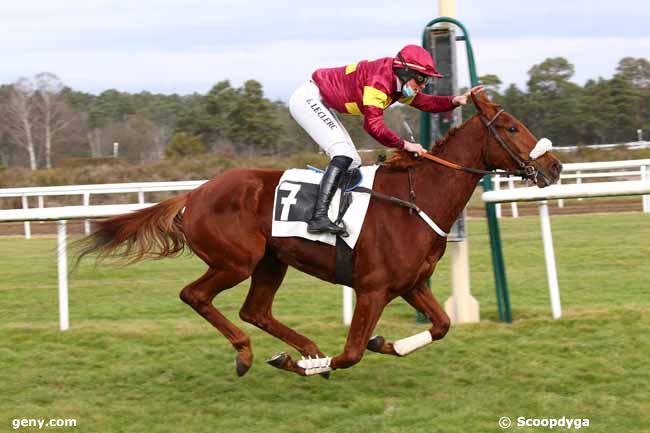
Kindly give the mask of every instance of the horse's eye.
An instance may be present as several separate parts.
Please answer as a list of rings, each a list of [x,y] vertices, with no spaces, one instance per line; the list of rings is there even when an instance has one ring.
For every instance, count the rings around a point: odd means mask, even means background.
[[[515,126],[507,128],[508,132],[514,133],[518,131],[518,130]]]

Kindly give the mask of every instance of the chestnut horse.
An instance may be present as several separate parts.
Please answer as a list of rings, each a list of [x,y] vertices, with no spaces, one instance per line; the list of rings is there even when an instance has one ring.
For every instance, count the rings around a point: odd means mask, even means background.
[[[78,257],[99,251],[99,257],[120,256],[135,261],[152,256],[165,257],[180,254],[186,245],[209,266],[205,274],[181,290],[180,297],[226,337],[236,351],[236,373],[243,376],[252,365],[253,355],[249,336],[223,316],[212,303],[216,295],[251,277],[250,289],[239,314],[240,318],[280,339],[297,350],[304,358],[296,362],[284,352],[267,361],[273,366],[302,375],[320,374],[327,376],[330,370],[351,367],[360,361],[366,349],[385,354],[403,356],[433,341],[445,337],[451,322],[426,283],[446,249],[446,238],[433,231],[416,213],[375,196],[371,199],[360,236],[353,252],[353,287],[356,293],[356,306],[343,352],[331,358],[326,357],[314,342],[277,320],[272,314],[272,303],[289,265],[328,282],[335,282],[335,247],[299,238],[271,237],[272,210],[275,189],[283,171],[255,169],[234,169],[222,173],[191,192],[171,198],[149,208],[99,221],[93,234],[81,241],[85,246]],[[415,203],[446,233],[464,208],[485,170],[501,169],[523,173],[541,187],[557,182],[562,166],[553,154],[531,155],[538,141],[522,123],[481,94],[471,96],[478,113],[437,143],[428,155],[454,163],[446,166],[399,151],[377,170],[372,190],[408,201],[410,187],[417,193]],[[370,338],[385,306],[399,295],[428,318],[432,325],[428,331],[391,343],[380,337]]]

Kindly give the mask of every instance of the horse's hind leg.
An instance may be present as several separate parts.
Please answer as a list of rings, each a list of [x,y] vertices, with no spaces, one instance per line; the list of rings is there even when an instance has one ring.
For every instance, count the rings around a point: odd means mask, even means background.
[[[384,337],[378,336],[372,338],[369,342],[367,348],[372,351],[380,353],[401,356],[405,356],[414,351],[444,337],[450,328],[450,319],[444,310],[440,305],[432,293],[430,288],[424,282],[402,296],[406,301],[418,311],[424,314],[431,321],[432,326],[428,331],[391,343],[386,341]]]
[[[189,305],[223,334],[237,351],[236,368],[238,376],[243,376],[251,366],[253,357],[248,335],[238,328],[219,312],[212,304],[214,297],[222,291],[232,287],[246,279],[248,275],[240,271],[225,270],[210,268],[204,275],[184,288],[180,294],[180,298]]]
[[[242,320],[250,323],[281,340],[293,347],[304,356],[325,357],[319,349],[314,342],[275,319],[272,314],[272,305],[274,297],[286,274],[287,265],[279,261],[273,253],[268,251],[265,257],[260,261],[252,275],[251,286],[246,300],[239,313]],[[276,357],[270,363],[274,366],[295,371],[291,364],[285,363],[283,357]]]

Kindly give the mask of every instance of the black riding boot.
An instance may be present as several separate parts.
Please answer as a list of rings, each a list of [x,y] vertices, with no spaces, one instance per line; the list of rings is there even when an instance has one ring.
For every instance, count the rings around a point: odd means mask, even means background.
[[[335,156],[331,161],[323,175],[312,218],[308,223],[307,231],[312,234],[325,233],[331,233],[337,235],[346,235],[345,229],[333,223],[328,216],[328,210],[332,199],[338,187],[343,175],[351,164],[352,158],[344,156]]]

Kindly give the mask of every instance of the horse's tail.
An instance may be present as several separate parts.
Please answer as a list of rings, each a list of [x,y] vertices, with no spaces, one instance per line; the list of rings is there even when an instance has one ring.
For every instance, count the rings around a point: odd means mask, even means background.
[[[92,223],[96,228],[93,233],[77,242],[76,265],[85,255],[98,252],[97,261],[109,257],[115,257],[127,259],[127,264],[131,264],[145,258],[161,258],[180,255],[185,247],[186,242],[182,227],[182,211],[187,200],[187,193],[163,201],[153,206],[130,213],[120,215]]]

